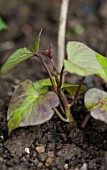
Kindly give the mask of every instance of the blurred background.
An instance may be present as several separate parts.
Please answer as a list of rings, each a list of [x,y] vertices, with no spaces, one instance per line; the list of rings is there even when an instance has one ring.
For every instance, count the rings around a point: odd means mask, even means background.
[[[0,32],[0,53],[4,51],[3,50],[14,48],[18,48],[23,46],[32,47],[33,44],[37,35],[41,28],[43,28],[43,31],[41,41],[41,48],[47,49],[51,42],[52,42],[55,48],[56,48],[57,33],[58,29],[59,14],[60,10],[61,0],[56,0],[52,1],[48,0],[44,0],[42,3],[40,0],[0,0],[0,17],[2,17],[6,23],[8,27],[7,30]],[[76,40],[84,42],[88,45],[90,46],[101,53],[107,55],[106,40],[105,34],[106,36],[107,34],[107,0],[92,0],[88,1],[84,0],[74,0],[76,1],[70,0],[68,16],[67,28],[66,33],[66,40]]]
[[[87,169],[87,162],[89,165],[89,169],[93,169],[94,164],[96,169],[101,169],[99,164],[103,163],[105,168],[107,167],[107,152],[106,154],[107,146],[107,126],[103,123],[100,124],[96,121],[91,121],[89,128],[85,131],[81,131],[76,127],[74,131],[71,125],[67,124],[63,126],[63,122],[57,121],[57,123],[53,121],[52,122],[39,126],[40,130],[33,130],[27,131],[25,130],[19,131],[9,140],[4,145],[2,141],[0,143],[0,160],[4,164],[0,164],[1,170],[6,169],[9,165],[9,170],[14,168],[10,167],[20,163],[20,160],[22,163],[18,166],[16,166],[16,169],[27,169],[22,167],[22,165],[29,165],[33,166],[31,162],[36,157],[26,157],[22,154],[21,156],[22,160],[18,157],[14,157],[14,149],[19,150],[21,141],[24,145],[25,148],[25,142],[31,143],[31,139],[35,140],[34,135],[37,132],[37,141],[34,141],[35,145],[32,145],[32,151],[35,150],[36,144],[42,141],[48,141],[50,145],[45,146],[48,152],[48,146],[50,149],[49,151],[56,149],[60,154],[57,158],[61,158],[55,160],[55,166],[63,165],[62,158],[60,156],[64,155],[67,165],[69,164],[69,158],[66,157],[70,155],[66,152],[70,150],[71,157],[73,158],[70,162],[72,166],[72,163],[75,167],[78,164],[83,167],[80,169]],[[0,30],[0,68],[4,64],[6,60],[15,50],[19,48],[24,47],[32,48],[36,38],[41,28],[43,29],[41,38],[40,49],[44,50],[48,49],[51,43],[53,43],[53,52],[55,60],[56,62],[57,58],[57,35],[58,29],[61,0],[0,0],[0,27],[2,27],[2,30]],[[66,33],[66,41],[72,41],[76,40],[84,43],[96,51],[105,56],[107,56],[107,0],[70,0],[68,14]],[[7,124],[6,125],[7,119],[6,118],[7,110],[10,98],[16,86],[21,82],[27,79],[34,81],[47,77],[46,72],[38,60],[34,59],[28,59],[4,75],[0,76],[0,137],[4,138],[3,137],[3,133],[6,132]],[[89,89],[91,87],[96,87],[107,91],[107,83],[103,82],[103,80],[96,76],[89,76],[85,82]],[[66,80],[68,83],[77,84],[81,78],[79,76],[68,74]],[[83,105],[82,99],[79,103],[78,107],[75,107],[75,112],[77,117],[83,115],[85,112]],[[42,154],[40,159],[45,161],[46,156],[42,157]],[[81,164],[85,162],[86,168],[84,166]],[[61,131],[62,136],[58,136]],[[6,149],[6,146],[9,150],[9,153]],[[74,145],[69,145],[72,143]],[[19,136],[19,132],[21,133]],[[29,162],[28,164],[25,162]]]

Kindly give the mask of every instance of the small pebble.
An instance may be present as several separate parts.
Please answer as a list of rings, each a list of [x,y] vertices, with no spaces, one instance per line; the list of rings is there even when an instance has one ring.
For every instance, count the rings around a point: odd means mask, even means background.
[[[16,165],[20,164],[20,161],[18,157],[14,157],[13,161]]]
[[[41,162],[39,162],[37,166],[39,167],[37,168],[39,168],[43,167],[43,163]]]
[[[40,153],[38,156],[39,161],[41,162],[45,162],[47,158],[47,157],[46,153]]]
[[[3,161],[3,158],[1,156],[0,158],[0,163],[4,162]]]
[[[34,161],[34,163],[36,166],[39,162],[40,161],[36,158]]]
[[[44,153],[45,151],[45,147],[43,146],[38,146],[35,148],[38,153]]]
[[[54,157],[55,155],[54,151],[49,151],[47,154],[48,157]]]
[[[25,148],[25,153],[31,154],[30,153],[29,148]]]
[[[27,157],[26,159],[23,155],[20,159],[21,162],[26,162],[27,161]]]
[[[80,169],[81,170],[87,170],[87,163],[84,163]]]
[[[59,134],[61,135],[62,139],[66,142],[68,139],[67,135],[64,133]]]
[[[67,170],[68,168],[68,164],[64,164],[64,169]]]
[[[0,139],[3,140],[4,140],[4,139],[3,135],[0,135]]]
[[[45,165],[45,167],[49,167],[52,163],[53,159],[50,157],[46,160]]]

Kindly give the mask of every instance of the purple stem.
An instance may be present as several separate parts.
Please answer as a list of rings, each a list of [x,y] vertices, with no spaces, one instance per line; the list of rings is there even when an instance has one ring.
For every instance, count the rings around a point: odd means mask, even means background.
[[[53,69],[53,71],[56,71],[56,67],[53,59],[52,50],[52,42],[49,49],[49,56]]]
[[[70,104],[70,108],[73,104],[74,106],[74,104],[76,100],[79,95],[80,90],[83,84],[86,77],[85,76],[83,77],[82,78],[78,87],[74,96],[74,98]]]
[[[90,112],[88,112],[85,118],[81,124],[81,128],[84,128],[86,125],[90,117]]]
[[[41,62],[45,68],[49,76],[50,80],[52,84],[52,86],[56,94],[58,94],[56,86],[55,86],[53,78],[51,73],[47,65],[43,59],[39,54],[35,54],[33,55],[40,59]]]

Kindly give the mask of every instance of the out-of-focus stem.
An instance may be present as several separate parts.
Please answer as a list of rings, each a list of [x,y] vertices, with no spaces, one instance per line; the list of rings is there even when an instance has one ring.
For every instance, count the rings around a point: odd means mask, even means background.
[[[57,49],[58,64],[58,68],[59,72],[60,72],[63,65],[63,62],[65,54],[65,35],[66,25],[67,15],[69,0],[62,0],[60,15],[59,24],[58,36]]]
[[[61,88],[63,82],[63,78],[64,66],[63,66],[60,73],[60,81],[58,85],[58,88]]]

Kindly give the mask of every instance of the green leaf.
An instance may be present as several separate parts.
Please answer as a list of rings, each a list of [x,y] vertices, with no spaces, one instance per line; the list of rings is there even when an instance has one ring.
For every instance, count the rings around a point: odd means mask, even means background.
[[[41,38],[42,29],[41,29],[39,34],[35,42],[35,44],[32,50],[34,52],[38,53],[40,44],[40,36]]]
[[[78,87],[78,85],[74,85],[68,84],[63,83],[62,88],[63,89],[67,91],[71,96],[74,96]],[[85,85],[82,85],[81,89],[79,93],[80,94],[84,93],[87,89]]]
[[[45,93],[49,91],[48,88],[48,86],[46,86],[42,85],[41,80],[38,81],[33,83],[35,90],[40,94],[41,94]]]
[[[45,93],[49,91],[49,87],[53,87],[52,86],[50,79],[48,78],[49,79],[44,79],[34,82],[33,83],[34,86],[37,92],[41,94]],[[54,80],[55,85],[56,83],[54,78]]]
[[[59,104],[59,100],[57,95],[53,92],[49,92],[44,94],[40,94],[37,92],[36,91],[31,81],[29,80],[27,80],[20,84],[20,86],[15,91],[13,94],[12,98],[11,98],[8,110],[7,118],[8,122],[8,126],[9,134],[15,129],[19,127],[21,127],[35,125],[41,124],[49,120],[50,120],[54,113],[53,108],[57,107]]]
[[[49,87],[53,87],[52,86],[50,79],[49,78],[47,79],[43,79],[33,83],[34,86],[37,92],[41,93],[41,94],[46,92],[49,91]],[[61,88],[65,90],[72,96],[74,96],[76,91],[78,87],[78,85],[74,85],[63,83]],[[80,94],[84,93],[87,89],[85,85],[84,84],[81,88],[80,93],[78,94]],[[54,78],[54,82],[56,86],[56,82]]]
[[[96,56],[99,62],[103,68],[107,76],[107,58],[106,58],[98,53],[96,53]]]
[[[34,82],[33,84],[36,89],[36,85],[46,87],[52,86],[51,82],[49,78],[45,79],[44,79]],[[54,82],[56,86],[55,78],[54,81]]]
[[[86,94],[85,95],[84,102],[87,109],[91,112],[91,116],[96,119],[103,121],[106,123],[107,123],[107,93],[101,90],[95,88],[91,88],[93,89],[88,90]]]
[[[99,75],[102,78],[106,80],[107,80],[107,73],[104,67],[104,62],[101,60],[105,60],[107,64],[107,58],[105,58],[97,53],[87,46],[82,43],[78,42],[70,42],[67,44],[67,48],[68,60],[64,60],[64,64],[65,70],[71,73],[74,73],[81,76],[87,76],[95,74]]]
[[[42,86],[48,86],[46,87],[51,86],[52,86],[51,82],[49,78],[45,79],[43,79],[33,83],[34,87],[37,82]],[[55,82],[55,78],[54,81],[55,85],[56,83]]]
[[[6,30],[7,29],[7,25],[0,16],[0,30]]]
[[[40,94],[41,94],[45,93],[49,91],[49,87],[53,86],[52,85],[51,82],[49,78],[45,79],[39,80],[35,82],[33,82],[33,85],[36,91]],[[14,87],[16,88],[15,89],[19,87],[19,85]]]
[[[8,59],[2,67],[0,71],[1,74],[3,74],[7,72],[13,68],[20,63],[29,58],[32,57],[33,53],[29,50],[26,48],[22,48],[17,50],[8,58]]]

